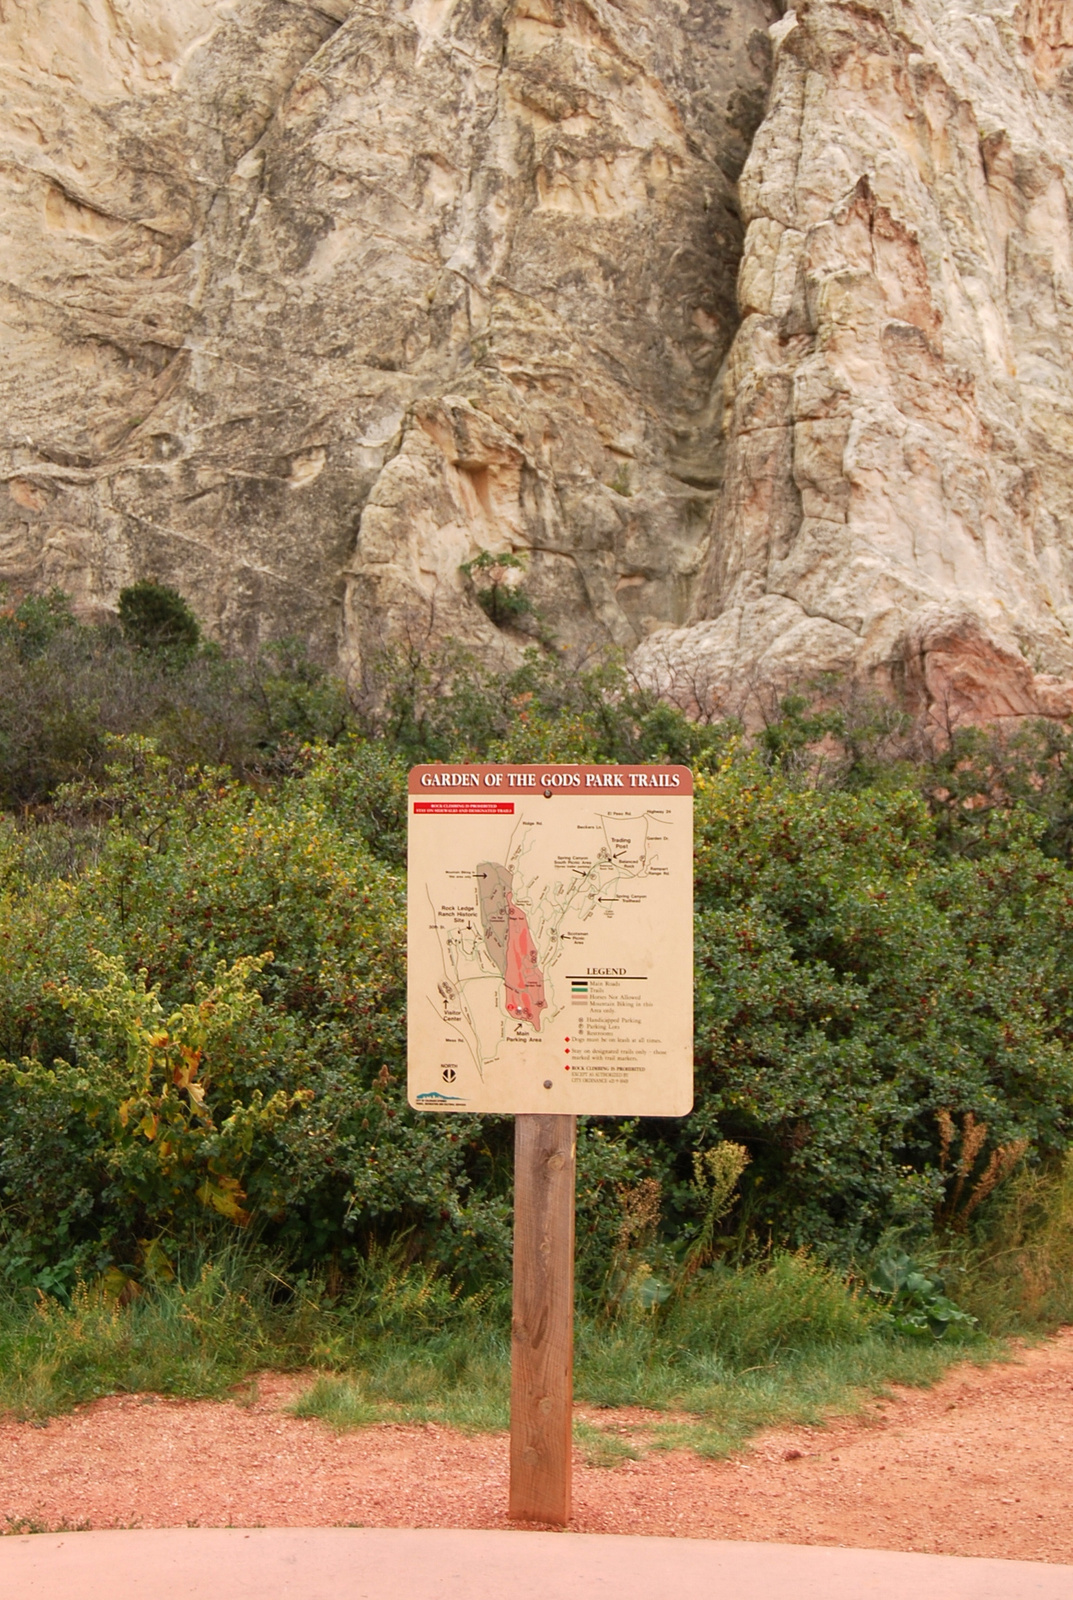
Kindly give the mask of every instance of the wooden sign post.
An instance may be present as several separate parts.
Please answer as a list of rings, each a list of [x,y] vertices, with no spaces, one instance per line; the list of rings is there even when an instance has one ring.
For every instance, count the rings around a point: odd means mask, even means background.
[[[410,1105],[421,1111],[515,1114],[515,1210],[512,1340],[510,1517],[515,1520],[564,1526],[570,1518],[576,1116],[683,1116],[692,1106],[692,774],[674,766],[439,765],[414,768],[409,781],[408,924],[408,1081]]]
[[[515,1119],[515,1213],[513,1278],[509,1518],[565,1526],[571,1515],[572,1402],[576,1132],[575,1116],[522,1114]]]

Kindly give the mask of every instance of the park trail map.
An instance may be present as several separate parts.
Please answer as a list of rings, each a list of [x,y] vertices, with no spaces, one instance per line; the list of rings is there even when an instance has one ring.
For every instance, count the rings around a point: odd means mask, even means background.
[[[417,1110],[684,1116],[692,1105],[692,777],[682,767],[442,766],[413,768],[409,785],[408,1025],[409,1101]]]

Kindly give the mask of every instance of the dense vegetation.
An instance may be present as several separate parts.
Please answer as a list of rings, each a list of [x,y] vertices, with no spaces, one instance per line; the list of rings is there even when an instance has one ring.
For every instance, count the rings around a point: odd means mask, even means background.
[[[824,691],[783,699],[754,738],[732,721],[698,722],[638,691],[613,661],[583,666],[535,649],[520,669],[496,672],[416,642],[373,658],[351,699],[288,644],[241,663],[208,646],[179,598],[147,586],[126,593],[118,625],[79,625],[59,594],[10,606],[0,624],[0,1082],[0,1279],[68,1297],[80,1284],[163,1285],[214,1231],[232,1234],[330,1298],[388,1257],[403,1276],[415,1264],[471,1300],[505,1279],[509,1261],[510,1129],[506,1119],[416,1117],[404,1104],[403,932],[404,774],[414,759],[677,760],[696,771],[697,1104],[684,1122],[586,1123],[579,1138],[579,1272],[589,1307],[659,1304],[701,1268],[714,1295],[711,1264],[804,1247],[842,1269],[873,1262],[874,1282],[925,1330],[945,1327],[941,1287],[896,1262],[972,1233],[1021,1196],[1012,1250],[1022,1250],[1041,1185],[1057,1184],[1073,1118],[1073,800],[1067,735],[1045,724],[1004,739],[965,729],[934,745],[888,708]],[[720,1192],[721,1155],[741,1147],[730,1190]]]

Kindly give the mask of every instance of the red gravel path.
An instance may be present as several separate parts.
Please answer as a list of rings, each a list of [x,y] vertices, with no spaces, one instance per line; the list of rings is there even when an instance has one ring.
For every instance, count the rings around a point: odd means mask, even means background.
[[[1008,1365],[958,1368],[931,1392],[901,1391],[863,1421],[767,1434],[734,1460],[710,1463],[683,1452],[657,1453],[612,1469],[575,1465],[576,1530],[841,1545],[1073,1563],[1073,1333],[1071,1328]],[[253,1406],[126,1397],[104,1399],[46,1425],[0,1424],[0,1523],[38,1526],[320,1526],[505,1527],[507,1456],[504,1436],[465,1436],[444,1428],[382,1425],[339,1437],[316,1421],[292,1418],[281,1409],[296,1392],[296,1380],[268,1375]],[[585,1413],[605,1426],[629,1429],[629,1414]]]

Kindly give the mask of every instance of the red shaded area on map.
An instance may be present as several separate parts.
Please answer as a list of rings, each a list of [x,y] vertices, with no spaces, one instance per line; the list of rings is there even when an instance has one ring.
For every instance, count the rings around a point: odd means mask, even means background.
[[[514,904],[513,896],[507,891],[508,917],[506,967],[504,977],[506,993],[506,1009],[511,1015],[527,1022],[538,1032],[540,1027],[540,1017],[547,1004],[542,974],[537,963],[537,951],[524,912]]]

